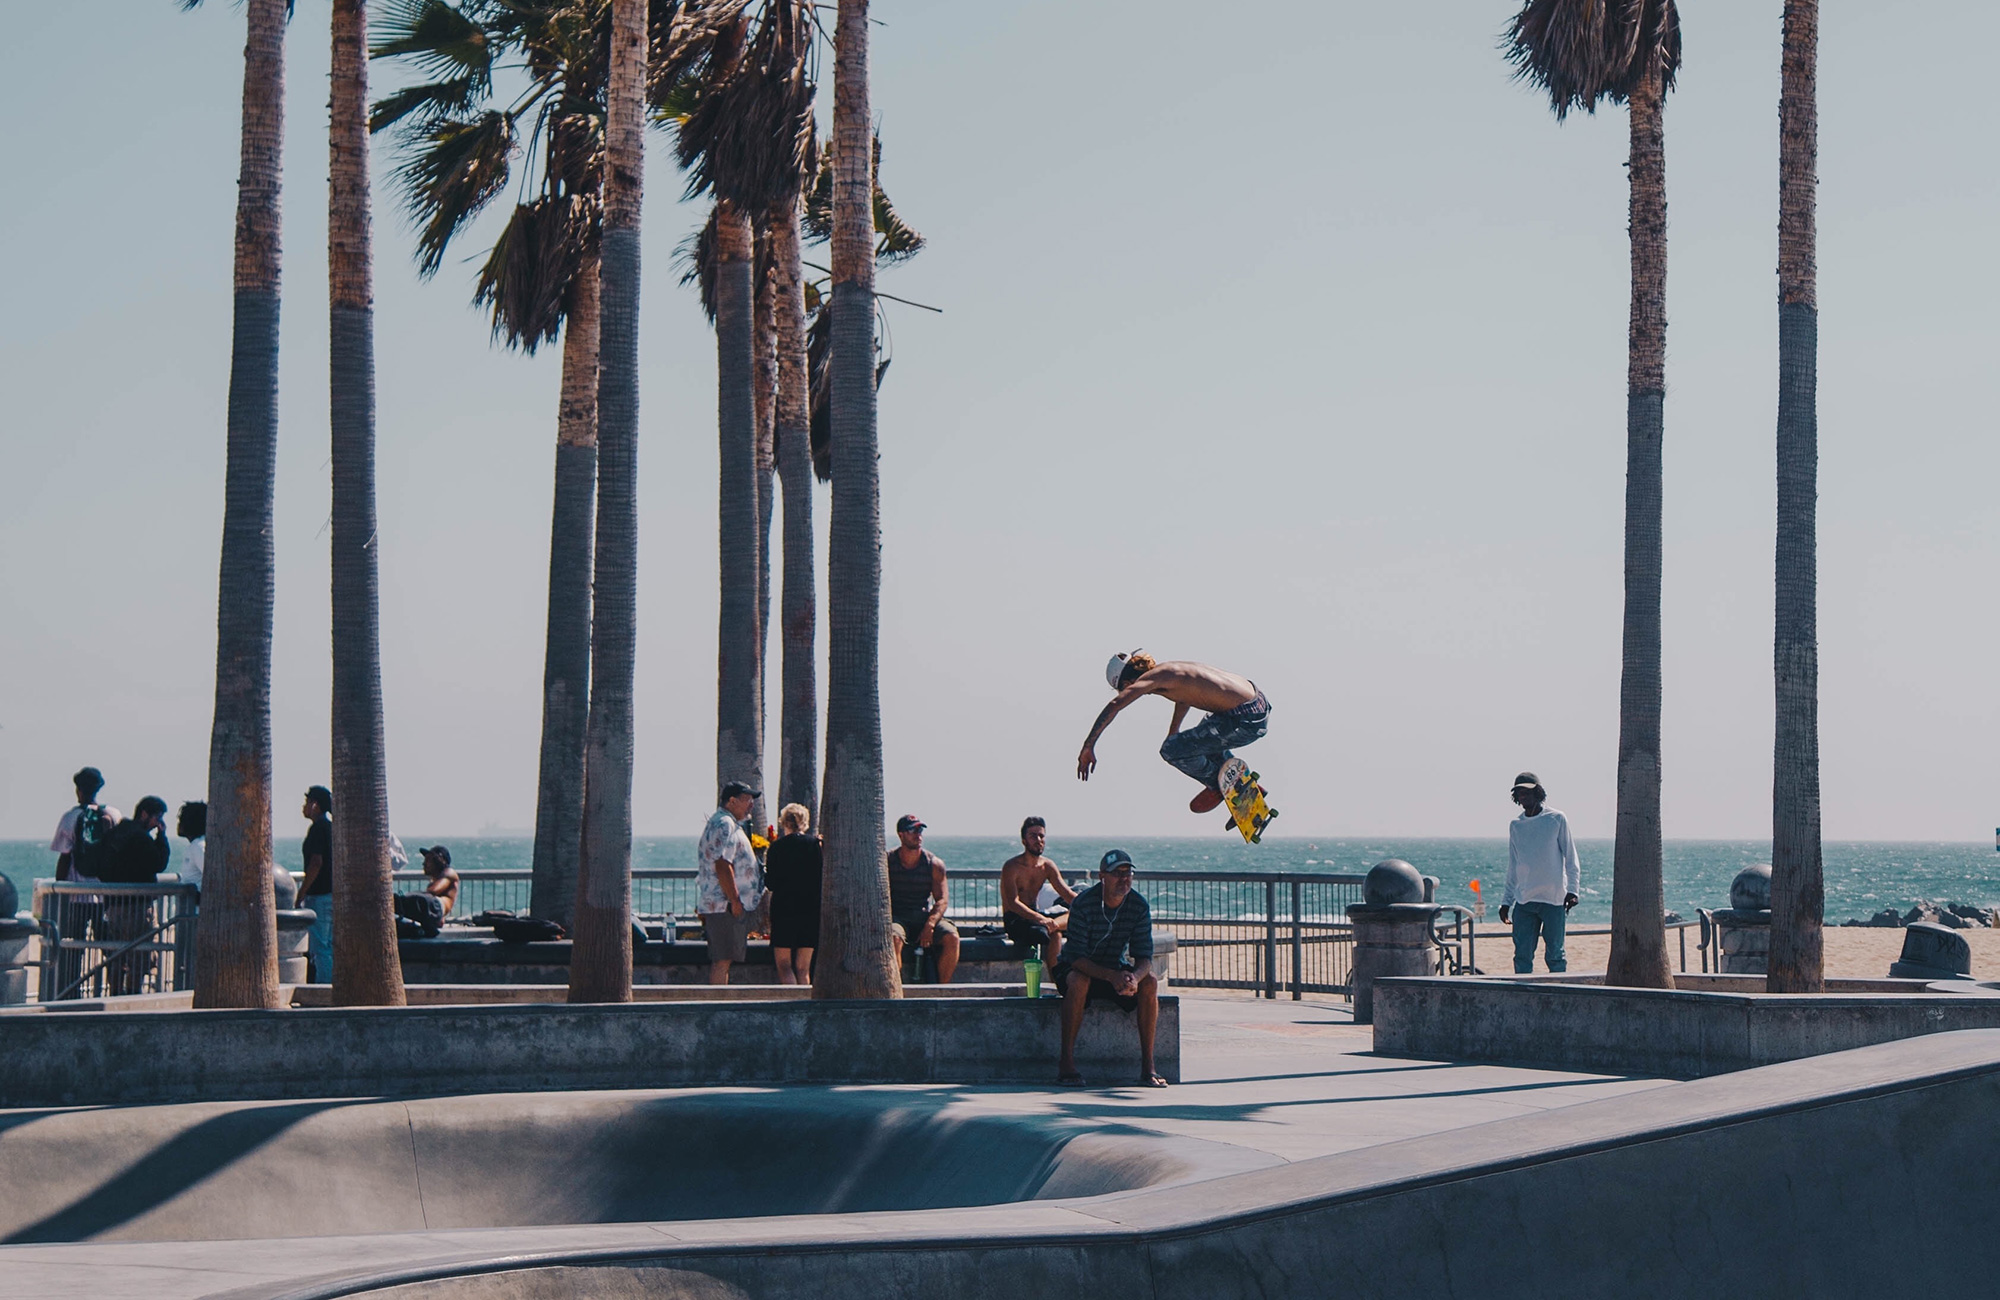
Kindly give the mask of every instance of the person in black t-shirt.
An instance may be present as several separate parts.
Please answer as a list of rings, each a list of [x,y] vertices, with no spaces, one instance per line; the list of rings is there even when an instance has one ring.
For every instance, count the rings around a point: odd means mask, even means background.
[[[303,845],[304,874],[299,893],[299,902],[316,914],[309,935],[309,953],[312,981],[331,984],[333,967],[332,846],[332,794],[325,786],[315,785],[306,791],[302,814],[310,823]]]
[[[167,866],[171,852],[164,825],[167,803],[155,795],[140,799],[131,818],[119,823],[106,837],[100,879],[108,883],[133,884],[152,883]],[[108,992],[117,996],[141,993],[154,962],[152,951],[119,953],[119,946],[146,938],[153,924],[151,898],[143,894],[107,893],[101,923],[104,937],[111,946],[105,951]]]
[[[767,850],[764,878],[765,889],[770,899],[771,939],[774,960],[781,984],[811,984],[811,965],[819,931],[822,876],[822,847],[820,839],[807,833],[811,815],[803,805],[793,803],[779,810],[777,826],[780,835]]]

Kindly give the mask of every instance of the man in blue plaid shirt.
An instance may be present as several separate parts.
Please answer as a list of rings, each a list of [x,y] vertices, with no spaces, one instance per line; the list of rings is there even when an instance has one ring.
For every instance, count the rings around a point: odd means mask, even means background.
[[[1081,892],[1071,904],[1066,938],[1054,974],[1063,996],[1059,1085],[1081,1087],[1086,1082],[1075,1066],[1074,1049],[1087,1005],[1108,998],[1128,1012],[1136,1010],[1141,1049],[1140,1086],[1162,1088],[1168,1082],[1154,1070],[1154,1044],[1159,1011],[1157,977],[1153,968],[1153,939],[1149,905],[1132,887],[1135,866],[1128,853],[1115,849],[1104,855],[1098,868],[1098,882]]]

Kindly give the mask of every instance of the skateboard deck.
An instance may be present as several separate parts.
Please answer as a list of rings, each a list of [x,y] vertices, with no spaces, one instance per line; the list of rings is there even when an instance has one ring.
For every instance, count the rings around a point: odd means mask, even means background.
[[[1222,793],[1232,821],[1247,843],[1259,843],[1264,830],[1279,813],[1267,803],[1268,792],[1259,784],[1259,774],[1249,769],[1248,764],[1239,757],[1233,756],[1225,762],[1218,776],[1218,787]]]

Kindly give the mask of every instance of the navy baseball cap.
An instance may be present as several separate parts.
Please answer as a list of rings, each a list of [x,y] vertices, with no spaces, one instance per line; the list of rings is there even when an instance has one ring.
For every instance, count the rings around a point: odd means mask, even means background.
[[[1112,849],[1102,856],[1098,869],[1099,874],[1108,874],[1120,868],[1136,870],[1136,865],[1128,853],[1119,849]]]
[[[331,813],[333,809],[333,794],[323,785],[314,785],[307,788],[305,795],[306,799],[317,804],[323,812]]]
[[[741,781],[731,781],[723,786],[719,802],[726,802],[731,799],[743,796],[758,797],[762,792]]]
[[[914,814],[906,814],[898,818],[895,829],[900,833],[920,831],[926,829],[926,823],[920,818]]]

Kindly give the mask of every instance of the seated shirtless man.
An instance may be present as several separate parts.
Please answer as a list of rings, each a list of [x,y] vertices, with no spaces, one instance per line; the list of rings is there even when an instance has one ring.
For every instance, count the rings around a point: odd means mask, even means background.
[[[1035,905],[1045,883],[1065,903],[1072,903],[1076,896],[1055,863],[1042,854],[1046,844],[1045,820],[1031,816],[1024,821],[1020,834],[1024,852],[1006,861],[1001,867],[1000,882],[1004,929],[1009,940],[1022,949],[1034,949],[1048,968],[1055,966],[1068,916],[1050,916],[1037,911]]]
[[[460,890],[460,877],[451,865],[451,855],[447,846],[435,845],[420,850],[422,869],[426,877],[425,892],[440,898],[445,916],[449,916],[454,909]]]
[[[1194,661],[1159,662],[1142,650],[1113,656],[1105,672],[1116,697],[1100,712],[1078,756],[1078,779],[1087,781],[1098,763],[1093,746],[1117,714],[1146,695],[1161,695],[1175,705],[1166,740],[1158,751],[1164,760],[1204,786],[1188,805],[1194,813],[1210,812],[1224,801],[1216,779],[1233,746],[1245,745],[1266,735],[1270,705],[1261,691],[1249,679]],[[1180,727],[1190,709],[1204,710],[1207,716],[1184,732]]]

